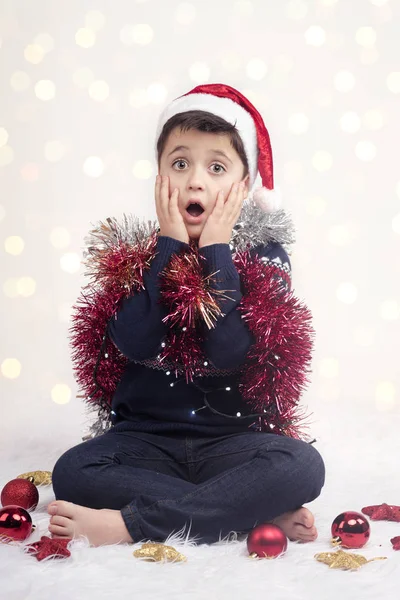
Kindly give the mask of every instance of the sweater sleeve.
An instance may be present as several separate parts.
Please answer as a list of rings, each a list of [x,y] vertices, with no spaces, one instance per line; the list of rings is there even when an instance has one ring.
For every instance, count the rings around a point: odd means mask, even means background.
[[[233,262],[231,252],[228,244],[214,244],[200,248],[200,253],[206,260],[202,262],[206,274],[216,273],[211,280],[214,289],[224,290],[229,298],[220,300],[219,305],[224,316],[218,318],[213,329],[209,330],[205,325],[203,330],[204,336],[204,344],[203,348],[206,355],[215,367],[221,369],[230,369],[241,365],[245,360],[249,350],[255,339],[237,308],[242,298],[242,294],[239,275]],[[290,280],[287,273],[290,269],[289,257],[281,245],[277,243],[272,243],[257,248],[252,251],[265,261],[276,266],[276,271],[274,276],[283,279],[286,288]]]
[[[167,327],[161,320],[168,314],[165,307],[160,301],[160,283],[159,276],[169,262],[172,255],[178,253],[184,247],[188,247],[187,244],[166,236],[159,236],[157,242],[156,255],[152,262],[149,270],[143,274],[144,288],[123,301],[119,310],[108,326],[108,334],[120,351],[130,360],[142,360],[154,357],[157,353],[162,339],[167,334]]]

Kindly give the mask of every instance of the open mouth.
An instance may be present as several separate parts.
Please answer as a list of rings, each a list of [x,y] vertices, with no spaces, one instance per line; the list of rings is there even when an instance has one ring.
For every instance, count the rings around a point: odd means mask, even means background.
[[[204,211],[204,210],[200,204],[196,203],[191,203],[186,209],[186,210],[190,216],[196,217],[200,216]]]

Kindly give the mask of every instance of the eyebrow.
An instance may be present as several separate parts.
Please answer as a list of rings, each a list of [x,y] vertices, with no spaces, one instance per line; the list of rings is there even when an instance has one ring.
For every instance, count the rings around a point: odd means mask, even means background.
[[[225,158],[230,162],[233,164],[232,160],[228,157],[228,155],[221,150],[214,149],[210,149],[209,153],[213,153],[221,156]],[[180,145],[181,146],[177,146],[167,155],[169,156],[175,153],[176,152],[184,150],[189,150],[190,152],[190,148],[186,146]]]

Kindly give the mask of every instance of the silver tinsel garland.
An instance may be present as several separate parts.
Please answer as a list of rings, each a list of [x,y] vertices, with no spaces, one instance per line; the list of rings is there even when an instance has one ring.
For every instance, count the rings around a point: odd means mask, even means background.
[[[293,222],[290,216],[285,210],[281,209],[271,213],[267,213],[250,199],[244,202],[241,213],[237,222],[233,229],[229,245],[233,254],[261,246],[265,246],[270,242],[276,242],[281,244],[288,254],[291,254],[291,247],[295,242],[295,230]],[[114,218],[107,218],[105,222],[101,222],[84,238],[85,246],[83,253],[87,268],[85,275],[91,278],[94,274],[90,259],[98,252],[103,252],[119,244],[125,244],[132,246],[145,243],[150,236],[158,232],[159,228],[157,221],[143,221],[133,215],[124,214],[121,222]],[[98,419],[89,426],[87,434],[82,439],[86,440],[101,435],[111,426],[110,416],[106,409],[93,408],[88,406],[88,414],[92,415],[94,410]],[[90,285],[96,285],[93,281]]]

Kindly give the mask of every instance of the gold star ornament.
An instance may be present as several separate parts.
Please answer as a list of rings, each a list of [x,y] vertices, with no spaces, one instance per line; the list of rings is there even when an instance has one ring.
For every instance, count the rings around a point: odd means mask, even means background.
[[[379,557],[367,560],[364,556],[346,552],[341,549],[335,552],[328,552],[316,554],[315,557],[317,561],[327,564],[331,569],[354,570],[358,570],[362,566],[367,563],[379,560],[384,560],[388,557]]]
[[[140,549],[134,551],[133,554],[136,558],[140,558],[145,559],[150,561],[159,562],[165,561],[170,562],[182,562],[187,560],[187,558],[172,547],[160,543],[156,543],[148,542],[149,543],[144,543]]]
[[[32,472],[28,472],[17,476],[17,478],[25,479],[32,482],[35,486],[46,485],[52,485],[52,473],[49,471],[34,471]]]

